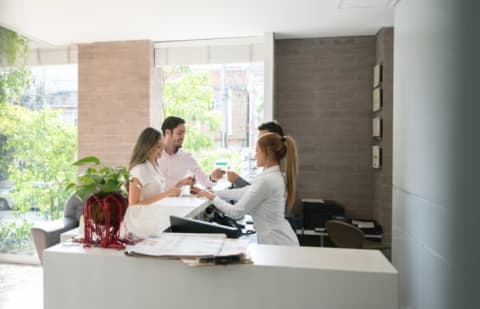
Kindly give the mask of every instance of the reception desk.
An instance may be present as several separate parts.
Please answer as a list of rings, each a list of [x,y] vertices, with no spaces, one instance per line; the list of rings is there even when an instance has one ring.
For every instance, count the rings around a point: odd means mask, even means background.
[[[178,260],[126,256],[122,251],[60,244],[44,251],[44,309],[77,308],[87,309],[113,308],[117,309],[132,308],[278,308],[381,309],[398,309],[398,273],[389,262],[379,251],[326,248],[292,247],[250,244],[249,251],[254,264],[201,267],[188,267]],[[190,216],[206,205],[200,204],[185,215]]]

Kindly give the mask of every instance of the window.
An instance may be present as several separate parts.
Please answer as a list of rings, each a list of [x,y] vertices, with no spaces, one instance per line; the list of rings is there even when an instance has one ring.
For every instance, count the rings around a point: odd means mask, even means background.
[[[184,148],[194,152],[197,159],[204,170],[209,173],[217,165],[226,165],[245,176],[250,175],[255,167],[251,159],[254,152],[252,148],[255,144],[257,125],[263,121],[263,63],[230,63],[226,64],[194,65],[188,66],[166,66],[162,67],[163,90],[164,94],[163,104],[165,117],[173,115],[184,118],[187,122],[187,133]]]
[[[76,170],[70,165],[76,158],[77,106],[77,64],[49,65],[36,66],[25,69],[11,69],[0,73],[0,81],[11,81],[4,87],[6,95],[1,101],[0,110],[0,151],[2,155],[0,161],[0,197],[6,201],[0,212],[0,253],[17,253],[31,255],[35,254],[30,238],[30,228],[37,221],[56,219],[62,217],[64,204],[68,197],[64,189],[67,182],[75,178]]]
[[[217,166],[227,166],[246,177],[253,174],[255,169],[254,148],[258,124],[263,122],[264,108],[264,36],[254,37],[155,43],[155,65],[161,69],[163,92],[163,104],[164,116],[174,115],[184,118],[187,122],[187,133],[183,148],[193,152],[199,163],[207,173]]]

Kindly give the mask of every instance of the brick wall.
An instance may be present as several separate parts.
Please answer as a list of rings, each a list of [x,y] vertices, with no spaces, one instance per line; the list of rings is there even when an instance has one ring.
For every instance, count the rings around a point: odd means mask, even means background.
[[[337,200],[344,205],[349,216],[358,217],[373,217],[373,202],[374,177],[371,161],[372,127],[372,98],[373,68],[376,61],[376,36],[352,37],[288,40],[276,40],[275,45],[275,97],[274,116],[284,127],[287,133],[295,138],[298,144],[300,160],[300,177],[298,181],[298,198],[314,197]]]
[[[383,67],[383,76],[382,89],[383,93],[382,108],[374,114],[382,119],[383,125],[383,135],[382,139],[376,142],[382,149],[382,168],[374,170],[374,188],[373,211],[374,218],[381,223],[384,229],[384,243],[391,243],[392,219],[392,154],[393,116],[393,28],[383,28],[377,34],[376,57],[377,63],[381,63]]]
[[[160,105],[151,101],[160,99],[154,90],[159,88],[158,84],[151,81],[155,79],[153,65],[153,47],[151,41],[123,41],[121,42],[103,42],[79,45],[78,58],[79,81],[78,100],[78,158],[94,155],[99,157],[105,165],[127,165],[135,142],[140,132],[151,123],[155,124],[156,114]],[[158,114],[158,123],[161,119]]]

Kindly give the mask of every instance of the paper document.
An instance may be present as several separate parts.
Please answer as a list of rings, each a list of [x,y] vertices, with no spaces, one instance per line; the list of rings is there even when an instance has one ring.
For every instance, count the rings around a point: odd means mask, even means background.
[[[370,221],[364,221],[352,220],[352,224],[357,226],[359,228],[374,228],[375,226],[374,222]]]
[[[196,234],[168,233],[163,233],[157,238],[148,238],[132,246],[128,246],[125,250],[126,254],[133,255],[140,255],[162,257],[173,258],[196,257],[211,257],[216,256],[221,252],[226,238],[224,234],[210,234],[215,236],[208,236]]]
[[[132,256],[147,256],[163,258],[180,258],[186,264],[190,266],[204,266],[234,264],[244,264],[252,262],[247,254],[249,243],[248,239],[227,239],[225,234],[200,234],[178,233],[164,233],[156,237],[150,237],[134,245],[127,246],[125,250],[126,254]]]
[[[222,248],[218,254],[216,255],[218,256],[222,256],[241,255],[245,255],[247,252],[249,244],[249,240],[247,239],[225,239],[225,241]]]
[[[226,238],[223,247],[217,256],[213,257],[203,258],[183,258],[182,260],[186,265],[195,267],[200,266],[227,265],[228,264],[246,264],[253,263],[247,253],[248,252],[249,240],[245,239],[230,239]]]

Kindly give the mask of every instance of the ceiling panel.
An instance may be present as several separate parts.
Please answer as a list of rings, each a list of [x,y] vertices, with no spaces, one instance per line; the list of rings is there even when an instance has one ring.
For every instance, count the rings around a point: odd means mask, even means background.
[[[144,39],[155,41],[169,41],[234,37],[258,36],[266,32],[274,32],[277,38],[297,38],[360,35],[373,35],[382,27],[393,25],[393,8],[389,5],[377,7],[341,9],[340,5],[352,0],[261,0],[174,0],[138,0],[134,1],[98,0],[67,1],[63,0],[0,0],[0,24],[34,39],[55,45],[101,41]]]

